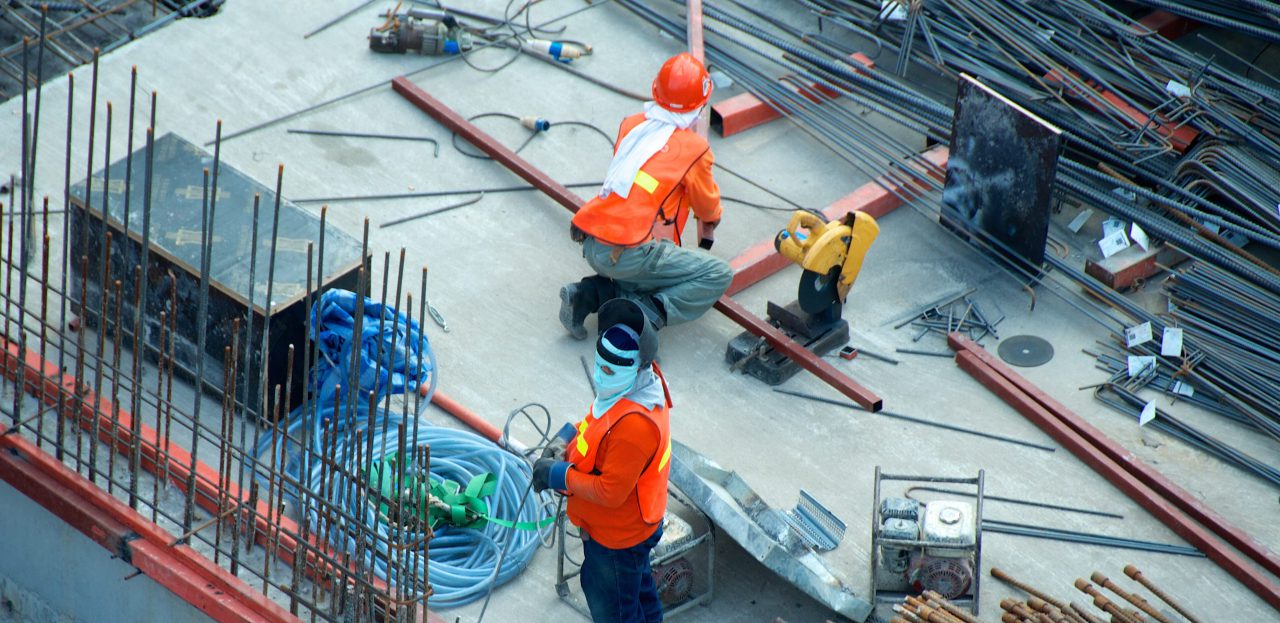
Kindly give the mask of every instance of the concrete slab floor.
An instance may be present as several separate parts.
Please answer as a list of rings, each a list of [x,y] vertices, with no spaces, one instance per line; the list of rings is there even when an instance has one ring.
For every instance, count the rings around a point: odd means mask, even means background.
[[[850,525],[846,538],[825,560],[861,594],[867,594],[872,470],[877,465],[894,472],[970,476],[985,468],[989,493],[1119,512],[1123,521],[990,505],[987,517],[1172,543],[1180,539],[1063,449],[1052,453],[965,437],[776,394],[757,380],[729,373],[722,361],[724,345],[741,329],[714,311],[697,322],[664,330],[662,359],[677,400],[672,422],[677,438],[740,474],[774,507],[790,507],[803,487]],[[590,346],[566,337],[556,320],[559,286],[588,272],[577,247],[567,239],[568,213],[539,194],[490,195],[475,205],[393,228],[377,229],[379,222],[456,202],[458,198],[332,204],[327,217],[355,237],[370,219],[376,283],[382,283],[382,252],[407,251],[408,281],[416,282],[417,266],[431,266],[430,298],[450,322],[451,333],[426,327],[442,371],[441,389],[498,425],[510,410],[529,401],[543,402],[559,420],[577,420],[590,397],[578,359]],[[301,36],[351,3],[314,1],[303,14],[275,4],[239,1],[207,20],[185,20],[103,58],[98,97],[116,103],[113,157],[124,155],[130,65],[138,65],[140,92],[158,91],[158,127],[200,143],[212,139],[217,118],[227,133],[422,66],[436,59],[371,54],[364,37],[377,20],[369,9],[310,39]],[[910,335],[885,323],[952,290],[978,286],[977,298],[993,315],[1006,315],[1000,335],[1036,334],[1052,342],[1058,354],[1046,365],[1022,373],[1265,544],[1280,546],[1274,489],[1156,432],[1143,430],[1076,388],[1105,380],[1081,350],[1108,333],[1057,297],[1041,291],[1033,311],[1021,286],[917,212],[905,208],[887,216],[846,309],[858,345],[891,354],[895,347],[946,349],[936,335],[912,344]],[[448,133],[387,87],[223,144],[223,160],[270,185],[278,163],[286,164],[284,195],[293,198],[512,185],[520,181],[499,165],[467,158],[448,146]],[[1135,563],[1206,619],[1277,620],[1275,612],[1208,560],[1107,549],[992,534],[984,540],[984,573],[995,565],[1060,597],[1081,601],[1070,582],[1097,569],[1116,578],[1125,564]],[[465,116],[497,111],[592,123],[608,133],[640,104],[536,62],[522,58],[498,73],[482,73],[452,61],[417,77],[414,81]],[[902,355],[897,366],[865,358],[834,363],[883,397],[888,410],[1053,445],[1052,441],[945,359]],[[805,205],[822,207],[867,180],[784,120],[711,144],[720,162]],[[689,621],[819,621],[833,616],[721,537],[718,542],[715,602],[681,616]],[[643,93],[661,60],[682,48],[682,42],[657,35],[620,7],[607,4],[568,19],[565,37],[592,42],[596,54],[576,65],[588,73]],[[609,160],[606,141],[585,128],[554,127],[521,154],[563,182],[598,182]],[[555,555],[542,551],[520,578],[496,591],[485,620],[573,620],[577,615],[555,597]],[[62,199],[66,79],[45,85],[36,195]],[[787,215],[730,204],[713,253],[726,258],[778,231]],[[1217,417],[1177,404],[1169,409],[1263,460],[1278,456],[1274,445]],[[432,135],[443,143],[438,159],[423,145],[289,135],[289,127]],[[72,182],[84,178],[90,75],[83,69],[76,76]],[[736,299],[763,316],[766,300],[791,301],[799,272],[792,267],[739,295]],[[19,145],[20,102],[0,106],[2,145]],[[773,205],[783,205],[728,175],[717,176],[726,194]],[[476,123],[513,147],[525,136],[507,119],[481,119]],[[984,576],[982,610],[991,619],[1000,599],[1018,592]],[[534,23],[584,6],[573,0],[546,0],[535,8]],[[837,394],[806,374],[785,387],[834,398]],[[17,149],[0,150],[0,171],[18,171]],[[506,52],[484,51],[473,59],[486,67],[503,62]],[[498,15],[506,3],[488,0],[467,8]],[[443,614],[473,622],[479,603]],[[103,117],[99,114],[95,170],[102,164]],[[448,425],[450,416],[431,409],[430,418]],[[716,99],[740,92],[731,88],[716,92]]]

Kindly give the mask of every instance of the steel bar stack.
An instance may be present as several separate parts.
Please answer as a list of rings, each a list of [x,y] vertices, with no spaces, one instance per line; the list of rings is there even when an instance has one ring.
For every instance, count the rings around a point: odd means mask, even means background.
[[[1114,623],[1180,623],[1184,621],[1198,623],[1199,619],[1190,613],[1175,599],[1145,576],[1134,565],[1127,565],[1123,571],[1132,581],[1151,592],[1156,598],[1149,601],[1135,589],[1128,589],[1097,570],[1090,575],[1091,582],[1079,577],[1075,580],[1074,587],[1087,598],[1085,602],[1093,607],[1071,600],[1063,600],[1015,578],[999,568],[991,568],[991,576],[1027,594],[1025,599],[1005,598],[1000,604],[1004,613],[1001,619],[1002,623],[1100,623],[1107,621]],[[974,623],[966,619],[963,623]]]
[[[3,283],[0,365],[7,395],[0,412],[0,476],[39,502],[54,490],[36,486],[38,478],[89,489],[87,500],[111,517],[83,530],[161,583],[225,621],[248,609],[255,620],[366,621],[417,621],[426,615],[428,529],[410,512],[392,512],[403,500],[388,500],[382,491],[403,491],[408,478],[426,477],[427,447],[406,448],[404,438],[418,432],[414,414],[431,397],[418,386],[377,408],[402,424],[394,436],[402,466],[392,475],[380,464],[355,430],[355,409],[346,404],[325,421],[326,432],[315,437],[286,428],[292,383],[305,383],[317,365],[318,349],[311,343],[289,344],[289,355],[304,359],[304,375],[269,387],[260,365],[250,371],[253,327],[235,322],[232,341],[219,358],[226,387],[176,391],[177,292],[153,285],[162,282],[144,258],[136,266],[111,266],[113,240],[128,226],[112,217],[92,224],[84,211],[51,218],[49,205],[66,208],[72,197],[34,199],[32,136],[39,131],[39,100],[24,133],[22,181],[0,200],[0,279]],[[72,188],[71,150],[91,153],[83,200],[88,205],[91,187],[119,183],[128,197],[130,186],[140,184],[148,191],[132,217],[150,235],[152,200],[156,94],[113,114],[111,104],[97,101],[97,62],[91,80],[90,128],[103,121],[108,132],[140,117],[146,128],[146,175],[117,180],[94,179],[93,136],[73,138],[71,113],[67,114],[65,188]],[[220,143],[202,187],[200,282],[208,284],[217,211]],[[325,276],[323,208],[319,240],[306,245],[306,306],[311,308],[313,288]],[[383,257],[381,298],[390,307],[401,303],[404,266],[392,267],[390,253]],[[71,257],[68,231],[90,232],[103,238],[101,257]],[[260,212],[254,199],[253,229],[272,227],[267,263],[274,267],[280,202]],[[402,318],[425,318],[425,297],[404,296]],[[323,407],[306,391],[294,414],[314,416]],[[198,327],[209,326],[208,286],[200,288]],[[148,296],[166,301],[158,318],[142,319]],[[359,291],[373,290],[368,259],[359,267]],[[289,475],[298,466],[324,483],[319,489]],[[115,541],[105,535],[120,522],[132,529]],[[276,271],[270,270],[255,282],[272,291]],[[254,453],[254,440],[270,440],[271,453]],[[376,379],[388,373],[380,356],[370,373]],[[255,391],[263,397],[259,412],[246,407]],[[89,279],[103,278],[100,293],[87,287]],[[288,446],[293,466],[273,450]],[[66,502],[50,501],[46,507],[67,512]],[[368,220],[360,258],[368,258]],[[203,356],[193,377],[206,378]],[[104,147],[101,162],[111,164],[109,146]],[[284,176],[279,166],[276,196]]]
[[[948,215],[937,211],[942,171],[919,158],[916,149],[883,131],[895,123],[944,144],[950,140],[951,95],[928,92],[905,76],[931,68],[949,77],[967,72],[1029,110],[1064,129],[1066,150],[1059,162],[1056,187],[1061,198],[1132,223],[1195,260],[1166,286],[1174,306],[1168,316],[1154,315],[1050,252],[1047,265],[1105,302],[1065,294],[1024,262],[1001,265],[1023,283],[1042,284],[1118,336],[1125,327],[1150,321],[1158,341],[1134,348],[1131,354],[1158,357],[1154,388],[1201,394],[1191,399],[1280,441],[1280,351],[1275,340],[1280,299],[1280,271],[1243,246],[1280,250],[1280,83],[1261,72],[1236,73],[1222,63],[1192,54],[1098,0],[1069,0],[1051,3],[1012,3],[972,0],[889,3],[867,0],[804,0],[816,20],[808,28],[734,0],[705,2],[707,60],[861,172],[908,186],[921,192],[901,193],[903,201],[945,222]],[[1188,442],[1270,481],[1273,469],[1199,432],[1170,422]],[[674,36],[682,36],[677,7],[619,0],[642,20]],[[1171,358],[1159,356],[1159,338],[1165,327],[1185,327],[1184,352]],[[851,57],[856,51],[877,57],[886,49],[899,53],[892,71],[883,60],[874,70]],[[969,243],[1011,254],[999,242],[981,234]]]

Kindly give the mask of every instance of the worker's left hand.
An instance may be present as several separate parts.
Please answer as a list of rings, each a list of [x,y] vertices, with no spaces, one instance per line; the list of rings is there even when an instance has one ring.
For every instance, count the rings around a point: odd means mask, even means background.
[[[570,463],[550,458],[541,458],[535,462],[533,467],[532,484],[535,491],[540,493],[548,488],[563,492],[567,488],[566,481],[567,473]]]
[[[703,249],[709,250],[714,243],[714,232],[720,221],[706,222],[699,221],[698,226],[699,240],[699,247]]]

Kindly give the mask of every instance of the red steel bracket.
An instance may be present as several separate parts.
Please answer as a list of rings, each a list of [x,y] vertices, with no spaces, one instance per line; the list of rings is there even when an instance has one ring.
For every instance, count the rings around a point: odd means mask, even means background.
[[[722,137],[728,137],[779,118],[781,114],[773,106],[750,93],[743,93],[717,102],[711,106],[710,123]],[[875,67],[874,61],[860,52],[850,56],[869,70]],[[818,104],[816,97],[811,93],[805,93],[788,82],[782,81],[783,86]],[[812,89],[832,98],[839,97],[839,93],[818,84],[812,84]]]
[[[470,123],[464,118],[403,76],[399,76],[391,82],[394,90],[450,130],[460,135],[570,211],[575,213],[583,201],[557,182]],[[879,411],[882,407],[882,399],[836,369],[830,364],[733,301],[726,294],[717,301],[715,308],[750,332],[765,339],[778,351],[808,370],[869,411]]]
[[[829,220],[837,219],[852,211],[864,212],[878,219],[902,205],[903,197],[910,199],[922,194],[924,188],[922,184],[904,183],[899,176],[887,176],[867,183],[823,209],[823,215]],[[726,294],[731,296],[743,290],[790,265],[790,261],[776,251],[773,240],[769,239],[751,247],[730,261],[735,274]],[[935,146],[922,154],[923,158],[940,168],[946,168],[949,152],[945,146]]]
[[[1273,573],[1279,568],[1280,560],[1264,546],[1230,524],[1222,517],[1140,460],[1051,397],[996,359],[987,351],[966,337],[953,333],[949,337],[949,345],[958,352],[956,358],[960,367],[1026,417],[1212,560],[1273,607],[1280,608],[1280,586],[1235,551],[1225,547],[1218,536]]]

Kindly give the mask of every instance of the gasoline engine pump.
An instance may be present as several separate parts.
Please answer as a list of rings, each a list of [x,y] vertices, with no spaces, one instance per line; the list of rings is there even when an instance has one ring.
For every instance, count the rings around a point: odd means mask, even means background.
[[[422,55],[435,55],[456,54],[468,51],[473,47],[473,34],[453,16],[442,10],[419,7],[412,7],[404,14],[390,15],[384,24],[371,30],[369,37],[370,49],[382,53],[400,53],[415,52]]]

